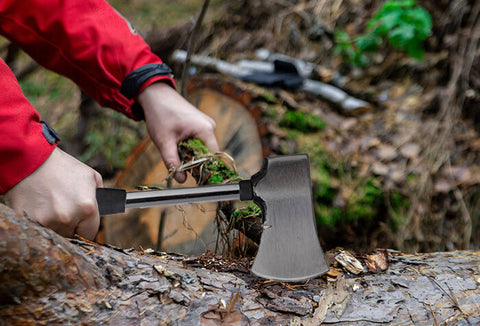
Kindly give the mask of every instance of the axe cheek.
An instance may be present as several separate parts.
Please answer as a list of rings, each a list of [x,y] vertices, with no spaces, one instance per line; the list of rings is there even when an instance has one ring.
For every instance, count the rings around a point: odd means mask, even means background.
[[[316,229],[312,198],[309,160],[306,154],[280,156],[265,159],[261,171],[252,177],[254,202],[261,207],[265,221],[259,248],[251,272],[258,276],[268,279],[291,282],[303,281],[326,273],[329,269],[322,249],[320,245]]]

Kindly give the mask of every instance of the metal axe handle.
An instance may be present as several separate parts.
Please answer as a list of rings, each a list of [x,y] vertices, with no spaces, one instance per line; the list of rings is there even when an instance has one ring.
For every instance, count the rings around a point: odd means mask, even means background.
[[[252,191],[252,186],[250,180],[243,180],[236,184],[213,185],[198,187],[174,188],[159,190],[138,191],[128,192],[122,189],[108,188],[98,188],[96,194],[100,215],[107,215],[125,212],[125,208],[143,208],[164,205],[177,205],[193,203],[212,202],[238,200],[250,200],[253,198]]]

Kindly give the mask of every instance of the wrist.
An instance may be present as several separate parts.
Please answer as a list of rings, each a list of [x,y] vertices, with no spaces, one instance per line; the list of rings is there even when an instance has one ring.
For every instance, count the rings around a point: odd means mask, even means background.
[[[139,67],[128,74],[123,80],[120,92],[129,99],[135,99],[135,101],[131,107],[131,112],[136,120],[141,120],[145,119],[144,110],[144,105],[138,101],[141,94],[151,85],[157,83],[161,83],[173,88],[175,87],[172,71],[169,66],[164,63],[159,64],[149,64]]]
[[[175,103],[171,102],[180,96],[175,89],[173,89],[169,84],[158,82],[147,86],[137,97],[137,101],[141,106],[145,112],[153,110],[157,110],[162,107],[175,106]]]

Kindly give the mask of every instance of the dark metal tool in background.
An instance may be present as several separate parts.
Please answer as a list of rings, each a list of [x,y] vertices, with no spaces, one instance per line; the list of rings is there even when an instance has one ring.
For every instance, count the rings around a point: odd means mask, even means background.
[[[262,233],[259,249],[251,271],[256,275],[268,279],[293,282],[301,281],[318,276],[328,271],[328,267],[317,235],[313,207],[309,160],[307,155],[300,154],[265,158],[261,170],[249,180],[243,180],[236,184],[215,185],[198,187],[128,192],[122,189],[104,188],[97,188],[97,199],[100,215],[123,213],[126,208],[142,208],[160,205],[173,205],[206,202],[240,200],[252,200],[261,208],[264,218],[264,229]]]

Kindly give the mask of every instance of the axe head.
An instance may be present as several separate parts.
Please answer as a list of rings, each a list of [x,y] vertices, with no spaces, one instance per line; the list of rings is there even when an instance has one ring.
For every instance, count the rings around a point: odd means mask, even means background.
[[[306,154],[273,157],[265,159],[261,170],[251,178],[253,189],[253,201],[261,208],[264,218],[264,229],[262,233],[259,249],[251,271],[256,275],[268,279],[291,282],[302,281],[326,273],[329,269],[317,235],[313,206],[309,159]]]

